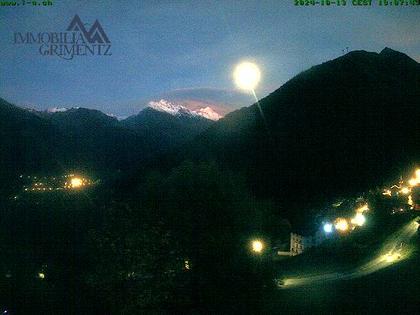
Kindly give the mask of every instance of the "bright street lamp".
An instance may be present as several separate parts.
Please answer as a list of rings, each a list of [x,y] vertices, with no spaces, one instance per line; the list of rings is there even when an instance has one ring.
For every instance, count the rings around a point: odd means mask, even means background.
[[[344,232],[348,230],[348,223],[346,219],[342,218],[338,218],[335,223],[335,229],[339,231]]]
[[[333,225],[330,223],[325,223],[323,227],[324,232],[329,234],[330,233],[333,231]]]
[[[351,223],[358,226],[363,226],[365,224],[366,220],[365,216],[361,213],[357,213],[355,217],[351,220]]]
[[[254,253],[258,253],[258,254],[262,252],[264,249],[264,245],[262,241],[260,240],[253,240],[251,243],[251,248]]]

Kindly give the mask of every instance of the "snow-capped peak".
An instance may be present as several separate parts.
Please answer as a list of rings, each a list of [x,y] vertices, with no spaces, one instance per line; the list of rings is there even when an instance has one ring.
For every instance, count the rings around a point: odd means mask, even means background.
[[[204,107],[206,108],[201,108],[195,111],[197,114],[201,116],[211,120],[216,121],[222,118],[222,116],[220,115],[210,107]]]
[[[172,115],[187,114],[191,114],[191,111],[185,107],[181,105],[174,104],[166,100],[162,99],[161,100],[157,102],[153,101],[149,102],[148,106],[153,109],[159,111],[168,113]]]
[[[65,107],[60,108],[58,107],[55,107],[47,109],[48,114],[49,113],[64,112],[68,110],[68,108],[63,108]]]
[[[201,108],[195,110],[191,110],[184,106],[183,105],[175,104],[171,102],[164,99],[159,100],[158,102],[154,101],[149,102],[148,107],[158,111],[165,112],[175,116],[179,115],[200,116],[210,120],[216,121],[223,117],[209,107]]]

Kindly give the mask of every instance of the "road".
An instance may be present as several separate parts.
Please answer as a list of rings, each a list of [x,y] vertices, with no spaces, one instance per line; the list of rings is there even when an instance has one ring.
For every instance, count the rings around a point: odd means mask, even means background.
[[[405,225],[386,239],[376,257],[373,258],[368,262],[354,269],[344,272],[331,272],[315,275],[281,279],[283,281],[279,287],[283,289],[286,289],[323,283],[331,281],[354,279],[368,275],[376,272],[393,264],[395,264],[409,257],[412,250],[408,244],[413,236],[415,235],[418,227],[417,218],[416,218]]]

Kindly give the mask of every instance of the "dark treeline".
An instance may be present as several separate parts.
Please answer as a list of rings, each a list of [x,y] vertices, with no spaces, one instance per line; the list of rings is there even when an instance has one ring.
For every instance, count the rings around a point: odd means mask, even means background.
[[[277,214],[275,205],[267,201],[258,201],[247,190],[243,178],[219,169],[215,163],[198,163],[185,162],[167,174],[153,172],[144,178],[130,197],[121,198],[104,187],[88,190],[84,193],[73,193],[42,195],[25,195],[2,209],[0,246],[5,254],[2,260],[1,303],[18,313],[27,313],[37,309],[41,313],[96,313],[127,314],[160,312],[177,313],[213,311],[228,313],[258,313],[262,295],[273,287],[272,272],[268,266],[269,250],[266,255],[254,255],[250,249],[250,241],[257,237],[262,238],[269,244],[289,233],[288,224]],[[44,279],[38,278],[41,272],[46,274]],[[25,303],[18,302],[25,298]]]

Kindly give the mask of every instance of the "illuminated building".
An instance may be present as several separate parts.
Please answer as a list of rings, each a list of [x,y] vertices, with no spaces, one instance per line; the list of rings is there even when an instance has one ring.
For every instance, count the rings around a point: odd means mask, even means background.
[[[312,235],[309,235],[305,236],[301,234],[293,233],[293,231],[290,235],[290,254],[293,256],[298,255],[302,253],[309,248],[313,247],[318,246],[326,239],[325,234],[320,231],[318,231]]]

